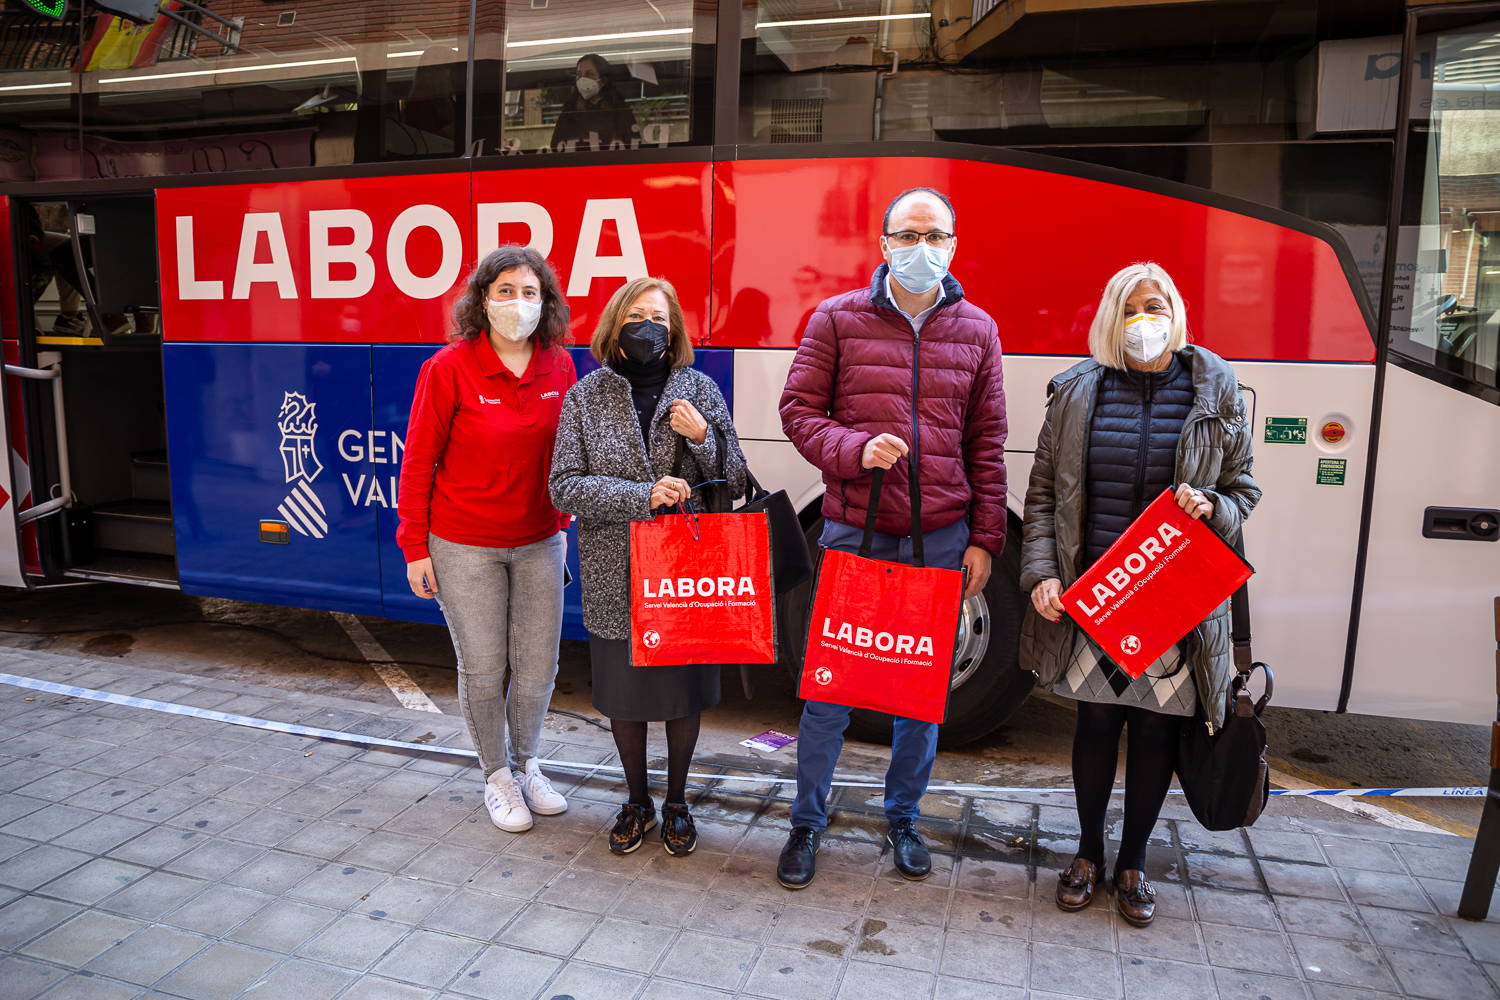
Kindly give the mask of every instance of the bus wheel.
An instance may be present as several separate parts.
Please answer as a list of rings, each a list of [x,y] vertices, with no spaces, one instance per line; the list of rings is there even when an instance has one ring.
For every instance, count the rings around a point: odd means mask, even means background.
[[[939,728],[939,747],[955,747],[981,738],[1001,726],[1030,695],[1036,676],[1019,665],[1019,632],[1025,609],[1025,598],[1020,589],[1020,523],[1011,518],[1005,551],[993,564],[991,576],[983,592],[964,602],[958,646],[952,674],[948,718]],[[807,614],[811,599],[810,584],[788,596],[784,635],[793,639],[785,646],[794,684],[799,680]],[[892,741],[893,716],[857,708],[852,714],[847,736],[861,741],[888,744]],[[820,518],[807,532],[810,546],[814,546],[823,526]]]

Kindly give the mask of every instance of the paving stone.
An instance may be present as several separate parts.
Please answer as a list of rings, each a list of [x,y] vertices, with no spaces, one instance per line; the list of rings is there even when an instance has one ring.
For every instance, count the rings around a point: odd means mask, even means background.
[[[343,970],[336,970],[325,965],[293,959],[282,963],[256,982],[242,994],[245,1000],[286,1000],[291,997],[300,1000],[328,1000],[358,978],[356,974]]]
[[[1411,844],[1396,843],[1395,848],[1411,874],[1421,877],[1461,881],[1466,878],[1472,850],[1445,849]]]
[[[1494,988],[1478,965],[1463,957],[1458,957],[1388,948],[1382,951],[1395,972],[1397,979],[1408,994],[1432,1000],[1450,1000],[1457,997],[1483,997],[1496,995]]]
[[[158,788],[113,810],[120,814],[153,822],[162,822],[201,800],[202,796],[178,788]]]
[[[46,993],[46,1000],[131,1000],[141,995],[139,987],[115,982],[90,974],[82,972],[68,976]]]
[[[1433,914],[1372,907],[1360,907],[1360,916],[1377,944],[1437,954],[1468,957],[1460,939],[1452,933],[1447,922]]]
[[[102,909],[129,916],[153,920],[189,899],[205,888],[205,882],[156,870],[136,880],[99,904]]]
[[[59,803],[101,783],[103,779],[99,775],[76,769],[66,769],[60,772],[56,772],[43,779],[17,789],[22,794]]]
[[[1214,969],[1213,974],[1219,1000],[1307,1000],[1308,991],[1298,979],[1263,975],[1236,970]]]
[[[208,939],[167,927],[154,926],[145,928],[106,951],[87,965],[86,971],[143,986],[151,985],[210,944]]]
[[[860,934],[852,955],[866,961],[890,966],[932,972],[943,944],[943,934],[941,928],[909,921],[888,921],[868,916],[859,921]]]
[[[1033,946],[1031,962],[1031,981],[1054,991],[1072,996],[1112,1000],[1119,995],[1120,984],[1119,958],[1114,954],[1051,944],[1040,943]]]
[[[0,884],[22,890],[31,890],[91,860],[89,855],[48,845],[39,845],[12,858],[0,865]]]
[[[34,940],[20,950],[24,955],[72,968],[79,968],[106,950],[116,945],[146,925],[141,922],[94,911],[85,911],[74,918]]]
[[[693,985],[676,982],[666,979],[657,978],[650,980],[639,1000],[722,1000],[725,994],[719,991]]]
[[[1500,922],[1489,920],[1478,922],[1454,917],[1447,920],[1447,926],[1462,942],[1475,959],[1482,962],[1500,962]]]
[[[1432,907],[1418,881],[1403,873],[1391,873],[1350,869],[1341,869],[1338,876],[1345,886],[1352,901],[1361,904],[1427,912],[1432,912]]]
[[[193,1000],[228,1000],[255,981],[278,961],[277,957],[266,953],[223,943],[217,943],[176,970],[159,985],[159,991]]]
[[[470,879],[494,857],[491,852],[440,844],[431,847],[400,869],[400,873],[457,885],[462,884]],[[605,888],[601,886],[598,891],[604,892]]]
[[[235,926],[270,903],[274,897],[244,889],[214,884],[161,919],[163,923],[216,937],[226,934]]]
[[[811,952],[766,948],[759,957],[745,986],[746,993],[778,1000],[811,1000],[828,997],[833,994],[843,963],[836,958]]]
[[[525,904],[522,900],[466,889],[455,893],[424,918],[423,923],[426,927],[485,940],[493,938]]]
[[[339,1000],[429,1000],[437,995],[434,991],[371,976],[365,976],[357,981],[348,991],[341,996]]]
[[[716,892],[710,892],[701,897],[685,924],[695,930],[746,941],[759,942],[783,905],[753,897],[739,896]]]
[[[851,962],[845,967],[836,1000],[866,1000],[875,996],[910,997],[925,997],[931,989],[932,976],[928,973],[863,962]]]
[[[360,793],[337,804],[322,815],[339,822],[370,828],[378,828],[390,820],[408,805],[407,801],[366,793]]]
[[[454,893],[453,887],[445,884],[410,879],[404,876],[396,876],[388,879],[356,904],[355,909],[366,914],[412,924],[422,921],[429,912]]]
[[[194,838],[202,841],[186,854],[163,866],[168,869],[183,874],[206,878],[221,878],[265,853],[256,847],[213,838],[202,840],[195,833]]]
[[[223,879],[226,883],[258,891],[274,894],[282,893],[313,873],[317,868],[317,862],[308,858],[273,849],[245,865]]]
[[[104,812],[110,812],[150,792],[154,786],[139,782],[118,778],[111,778],[91,785],[64,799],[67,805]]]
[[[408,926],[362,914],[345,914],[300,949],[299,954],[311,959],[355,970],[366,969],[383,955],[397,942],[411,932]]]
[[[1020,1000],[1024,996],[1028,996],[1034,1000],[1057,1000],[1056,995],[1033,991],[1028,994],[1016,987],[970,981],[951,977],[939,976],[936,981],[935,996],[937,1000]]]
[[[296,823],[296,831],[278,845],[281,850],[305,854],[316,858],[327,859],[335,858],[366,836],[368,832],[365,828],[341,823],[313,820]]]
[[[531,997],[564,965],[560,960],[499,945],[490,945],[482,948],[479,954],[457,975],[449,992],[490,1000],[509,1000],[516,997]],[[602,993],[583,996],[610,996],[614,994]]]
[[[1398,992],[1396,984],[1380,959],[1379,953],[1373,945],[1310,936],[1293,933],[1291,940],[1304,975],[1308,980],[1369,989],[1389,993]]]
[[[15,957],[0,959],[0,982],[5,990],[6,1000],[27,1000],[38,995],[63,979],[66,973],[41,963]]]
[[[1354,907],[1342,901],[1289,897],[1279,897],[1274,904],[1287,931],[1317,936],[1338,938],[1359,942],[1370,941],[1362,920]]]
[[[26,941],[41,934],[79,912],[81,908],[65,902],[26,895],[0,909],[0,950],[13,951]]]
[[[1031,877],[1024,865],[991,862],[970,858],[966,858],[960,861],[957,873],[957,885],[962,890],[989,895],[1001,895],[1025,899],[1031,896]]]
[[[1203,965],[1174,962],[1139,956],[1122,956],[1125,1000],[1198,1000],[1205,997],[1212,997],[1215,990],[1209,967]]]
[[[82,825],[52,840],[58,846],[82,851],[92,854],[103,854],[124,843],[153,829],[152,825],[127,817],[116,815],[99,815]]]
[[[657,967],[656,975],[726,991],[734,991],[755,959],[756,947],[747,942],[740,942],[686,931],[681,934]]]
[[[441,987],[454,977],[454,970],[461,968],[477,955],[483,945],[471,940],[422,930],[413,933],[376,965],[375,970],[378,974],[403,981],[436,988]]]
[[[347,864],[377,869],[388,872],[397,872],[429,847],[432,842],[424,839],[380,831],[368,834],[347,850],[337,856],[339,860]]]
[[[789,903],[780,910],[766,944],[771,946],[811,951],[837,958],[847,957],[851,952],[860,928],[860,917],[847,911],[831,911]],[[883,929],[884,921],[877,921]]]
[[[937,969],[940,975],[1018,986],[1025,985],[1028,967],[1027,948],[1024,941],[990,935],[950,931],[945,938],[943,953]]]
[[[1262,884],[1254,864],[1248,858],[1241,856],[1229,856],[1201,853],[1187,853],[1186,857],[1188,876],[1193,886],[1205,886],[1223,889],[1234,889],[1254,892],[1262,890]]]
[[[6,835],[44,842],[60,836],[80,826],[99,815],[89,810],[53,803],[6,824],[0,831]]]
[[[336,911],[283,899],[277,899],[231,932],[227,938],[238,943],[280,954],[290,954],[339,915]]]
[[[205,838],[192,831],[186,832],[169,827],[155,826],[144,833],[103,853],[125,861],[138,863],[150,867],[157,867],[165,864],[206,842]]]
[[[1067,945],[1072,947],[1111,950],[1115,948],[1114,921],[1111,900],[1106,897],[1095,901],[1088,909],[1071,913],[1059,910],[1051,899],[1037,901],[1031,915],[1031,937],[1033,941]]]
[[[1215,966],[1253,972],[1273,973],[1284,972],[1294,966],[1281,935],[1275,932],[1208,924],[1201,924],[1200,929],[1203,936],[1209,963]]]
[[[1196,886],[1192,890],[1193,904],[1198,918],[1206,922],[1271,930],[1278,929],[1276,909],[1272,902],[1259,892],[1233,892]]]
[[[915,883],[900,884],[892,880],[879,879],[875,882],[867,910],[868,915],[894,920],[903,920],[942,926],[946,918],[949,900],[949,890],[944,887]],[[997,907],[993,900],[984,900],[988,905],[985,913],[992,918],[987,923],[975,915],[974,922],[980,926],[964,926],[965,930],[978,930],[995,922],[994,912],[1004,912],[1003,907]],[[1010,900],[1023,914],[1027,909],[1019,900]],[[965,893],[960,895],[973,899],[981,899]],[[961,906],[955,898],[955,910]],[[1025,923],[1024,916],[1021,923],[1024,931]],[[962,919],[956,915],[955,920]]]
[[[284,896],[341,910],[347,908],[385,882],[388,875],[334,862],[326,865],[287,892]]]
[[[1333,868],[1269,861],[1261,861],[1261,867],[1268,888],[1273,896],[1299,896],[1342,901],[1346,898]]]
[[[1330,838],[1318,838],[1310,834],[1268,830],[1257,827],[1246,831],[1259,860],[1284,860],[1323,864],[1327,860],[1321,850],[1320,842],[1327,842]]]

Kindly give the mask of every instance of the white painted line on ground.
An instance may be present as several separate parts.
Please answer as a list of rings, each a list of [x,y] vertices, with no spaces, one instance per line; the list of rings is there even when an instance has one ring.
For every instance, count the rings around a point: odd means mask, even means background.
[[[1315,798],[1333,807],[1382,825],[1406,831],[1455,835],[1453,832],[1360,800],[1352,797],[1319,795]],[[1269,768],[1270,782],[1287,789],[1305,790],[1323,787],[1283,773]]]
[[[443,713],[400,666],[395,663],[393,658],[353,614],[330,612],[382,680],[405,708],[439,714]]]

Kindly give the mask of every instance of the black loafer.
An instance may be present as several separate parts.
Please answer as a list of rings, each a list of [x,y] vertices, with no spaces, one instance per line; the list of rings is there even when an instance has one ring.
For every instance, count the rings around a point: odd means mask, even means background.
[[[795,890],[806,887],[813,879],[816,869],[816,857],[822,833],[809,827],[794,827],[779,857],[777,867],[777,879],[784,887]]]
[[[930,853],[920,837],[912,820],[901,820],[890,824],[886,838],[892,849],[895,867],[904,878],[911,881],[922,881],[930,875],[932,869]]]
[[[654,804],[640,805],[627,802],[618,814],[616,823],[609,835],[609,848],[611,852],[620,855],[632,853],[642,845],[645,833],[654,827],[657,821]]]

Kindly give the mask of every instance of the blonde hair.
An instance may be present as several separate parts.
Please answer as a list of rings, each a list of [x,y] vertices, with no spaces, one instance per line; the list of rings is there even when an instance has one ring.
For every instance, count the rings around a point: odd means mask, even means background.
[[[685,318],[674,287],[669,281],[659,278],[643,277],[629,281],[612,295],[601,314],[592,337],[590,346],[593,357],[605,366],[619,356],[618,341],[620,329],[625,324],[630,307],[641,295],[652,290],[660,290],[667,299],[669,338],[666,354],[673,369],[690,366],[694,359],[694,351],[685,326]]]
[[[1103,291],[1099,305],[1090,327],[1088,338],[1090,352],[1095,361],[1104,366],[1123,369],[1126,365],[1124,346],[1125,307],[1127,299],[1143,284],[1152,284],[1167,301],[1172,313],[1167,350],[1174,352],[1183,348],[1188,342],[1185,304],[1171,277],[1160,265],[1150,261],[1134,263],[1122,269],[1110,278]]]

